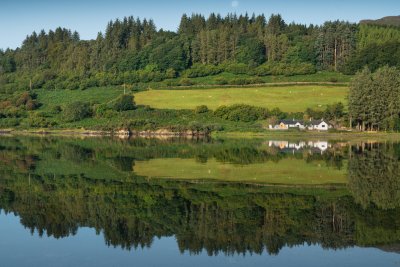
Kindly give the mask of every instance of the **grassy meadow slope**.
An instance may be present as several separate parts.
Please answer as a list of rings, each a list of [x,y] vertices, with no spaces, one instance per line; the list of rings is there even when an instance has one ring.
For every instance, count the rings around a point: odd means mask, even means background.
[[[214,76],[194,78],[192,86],[168,86],[164,83],[151,83],[138,87],[127,86],[126,93],[134,95],[135,101],[138,106],[136,110],[116,111],[113,107],[115,102],[124,92],[123,86],[115,86],[93,87],[83,90],[56,89],[52,90],[34,89],[33,92],[37,97],[36,101],[41,105],[34,110],[25,110],[17,117],[5,117],[0,120],[0,129],[51,129],[55,130],[72,129],[111,130],[128,127],[137,130],[143,130],[170,129],[176,131],[182,131],[200,126],[211,127],[213,131],[236,132],[261,132],[266,124],[266,120],[246,121],[233,121],[214,115],[213,110],[223,105],[246,104],[257,107],[264,107],[270,110],[277,108],[287,113],[296,112],[303,112],[308,108],[319,110],[324,110],[327,105],[340,102],[347,104],[348,84],[348,76],[325,72],[311,75],[299,75],[291,77],[272,76],[268,77],[269,81],[260,85],[213,85]],[[89,116],[77,121],[69,121],[65,119],[64,109],[70,104],[77,102],[87,103],[93,113]],[[204,113],[194,112],[195,107],[205,105],[212,110]],[[334,77],[338,83],[330,81]],[[20,97],[16,93],[14,98]]]
[[[242,104],[246,104],[270,109],[275,108],[279,108],[285,112],[304,112],[307,108],[320,109],[325,108],[327,104],[332,104],[338,102],[346,103],[346,98],[348,91],[348,87],[328,86],[314,85],[316,86],[279,86],[248,88],[221,88],[197,90],[151,90],[140,92],[135,95],[135,99],[138,104],[144,105],[148,105],[154,108],[189,109],[193,109],[197,106],[202,105],[206,105],[213,110],[223,105]]]

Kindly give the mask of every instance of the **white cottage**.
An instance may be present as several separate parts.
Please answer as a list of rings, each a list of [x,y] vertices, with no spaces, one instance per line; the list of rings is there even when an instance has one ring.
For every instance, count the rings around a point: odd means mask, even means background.
[[[293,119],[291,120],[281,120],[275,125],[269,125],[270,130],[271,129],[280,130],[287,130],[291,128],[305,129],[305,125],[304,125],[303,121]]]
[[[329,131],[327,130],[333,127],[332,126],[326,122],[322,119],[323,120],[315,120],[311,121],[311,123],[308,127],[309,130],[325,131]]]

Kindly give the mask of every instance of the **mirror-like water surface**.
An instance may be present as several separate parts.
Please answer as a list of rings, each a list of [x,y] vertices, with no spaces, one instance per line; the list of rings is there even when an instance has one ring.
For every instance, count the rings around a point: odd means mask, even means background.
[[[1,137],[0,142],[0,256],[5,266],[239,266],[400,266],[400,144],[391,142],[382,143],[260,140],[177,140],[133,139],[129,140],[19,137]]]

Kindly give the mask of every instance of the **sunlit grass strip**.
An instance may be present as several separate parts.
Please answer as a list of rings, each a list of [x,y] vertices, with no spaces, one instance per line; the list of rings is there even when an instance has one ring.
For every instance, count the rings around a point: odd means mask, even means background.
[[[250,88],[222,88],[199,90],[152,90],[141,92],[135,94],[135,99],[138,104],[147,105],[156,108],[183,109],[193,109],[197,106],[202,105],[207,105],[210,109],[215,109],[220,106],[224,105],[241,104],[247,104],[260,107],[273,108],[279,108],[286,112],[293,112],[304,111],[308,108],[323,109],[326,105],[338,102],[347,103],[346,98],[348,91],[348,87],[328,86],[321,86],[285,86]]]

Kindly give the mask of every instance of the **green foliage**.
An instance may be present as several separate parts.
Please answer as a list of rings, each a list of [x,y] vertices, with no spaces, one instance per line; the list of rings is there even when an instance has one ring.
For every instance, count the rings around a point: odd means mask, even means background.
[[[259,76],[278,75],[283,75],[288,76],[299,75],[312,74],[316,73],[316,67],[309,63],[289,63],[291,64],[285,63],[267,63],[260,66],[259,66],[252,71],[255,75]]]
[[[0,122],[0,127],[5,128],[11,127],[15,127],[20,125],[21,119],[20,119],[16,117],[1,117]],[[0,115],[3,116],[3,114]]]
[[[375,44],[377,45],[381,45],[385,44],[389,42],[395,42],[400,43],[400,29],[397,27],[389,27],[372,25],[360,24],[357,36],[358,41],[357,44],[357,48],[361,50],[366,48],[371,45]]]
[[[353,54],[347,64],[344,68],[344,72],[349,74],[353,74],[360,70],[366,65],[372,71],[376,71],[377,69],[386,65],[391,66],[395,66],[400,67],[400,41],[394,41],[390,40],[387,42],[382,44],[376,43],[369,44],[365,47],[360,48],[357,53]]]
[[[140,246],[149,247],[155,237],[175,235],[181,251],[195,253],[205,250],[210,256],[218,253],[243,254],[279,253],[282,248],[310,243],[320,243],[324,248],[339,249],[356,246],[378,246],[397,244],[399,239],[398,226],[400,222],[399,209],[399,149],[398,144],[376,144],[372,147],[367,145],[364,153],[357,146],[320,153],[280,153],[267,147],[261,140],[228,140],[208,142],[204,140],[178,140],[172,141],[136,138],[127,141],[103,139],[8,137],[1,140],[2,154],[7,163],[1,166],[4,178],[0,180],[0,207],[4,213],[18,214],[24,227],[41,236],[47,235],[59,238],[75,235],[79,227],[97,228],[103,234],[106,244],[129,249]],[[344,162],[349,162],[349,189],[337,185],[310,187],[303,185],[315,179],[319,181],[321,171],[340,181],[346,180],[345,172],[327,164],[337,160]],[[192,177],[197,178],[219,170],[220,181],[183,182],[170,179],[157,179],[158,175],[175,174],[174,179],[182,178],[182,168]],[[281,174],[280,182],[294,184],[289,186],[253,186],[249,184],[261,173],[275,177]],[[236,176],[246,179],[246,183],[230,182],[226,170],[246,171],[245,175]],[[158,162],[166,162],[163,168],[155,168]],[[354,153],[349,158],[346,152],[349,148]],[[145,177],[137,175],[136,171],[146,173]],[[288,171],[292,174],[294,179],[287,179]],[[28,172],[30,179],[27,183]]]
[[[172,69],[176,71],[181,71],[187,68],[189,60],[187,57],[189,53],[184,49],[186,49],[185,40],[176,38],[172,38],[174,39],[169,40],[162,44],[157,46],[151,51],[150,62],[157,64],[160,68],[162,70]]]
[[[116,101],[114,104],[114,110],[119,111],[123,111],[132,110],[136,108],[133,95],[121,95]]]
[[[315,57],[310,49],[314,36],[314,28],[293,24],[287,26],[279,15],[272,16],[268,25],[264,16],[250,17],[218,17],[206,19],[200,15],[193,15],[193,20],[182,18],[184,30],[175,33],[163,31],[156,32],[153,21],[134,19],[130,17],[108,23],[105,34],[99,34],[95,41],[88,42],[79,40],[79,34],[58,27],[55,31],[35,33],[27,37],[19,51],[8,50],[0,53],[0,83],[4,83],[2,90],[18,90],[32,88],[82,90],[92,87],[157,82],[181,76],[188,78],[205,77],[219,74],[224,71],[235,74],[252,74],[253,69],[267,60],[270,62],[315,64]],[[312,73],[308,70],[302,70],[303,66],[287,64],[278,71],[272,71],[271,75],[291,75]]]
[[[400,56],[400,29],[395,27],[386,27],[362,24],[359,28],[357,35],[357,50],[351,56],[343,70],[346,73],[353,74],[360,70],[366,66],[372,71],[374,71],[386,65],[393,66],[399,66]]]
[[[92,113],[91,109],[88,103],[81,102],[77,101],[79,102],[73,102],[67,105],[63,108],[63,117],[64,121],[69,122],[73,122],[82,120],[82,119],[90,117]]]
[[[221,106],[214,111],[214,114],[218,117],[228,120],[235,121],[241,121],[248,122],[255,121],[261,119],[265,119],[268,115],[268,110],[264,108],[261,108],[248,105],[240,104],[235,104],[237,105],[227,106]]]
[[[0,52],[0,74],[4,73],[8,73],[16,71],[16,63],[11,51],[12,50],[8,50],[4,53],[1,49]]]
[[[222,71],[219,67],[212,65],[194,64],[190,69],[186,70],[183,74],[183,76],[190,78],[201,77],[215,75],[221,72]]]
[[[37,112],[35,113],[30,114],[28,121],[28,126],[34,128],[50,128],[56,125],[57,124],[53,121],[51,121],[43,114]]]
[[[340,102],[338,103],[337,103],[330,105],[327,106],[324,113],[324,119],[326,119],[330,121],[335,121],[340,118],[342,118],[345,114],[344,109],[344,105]]]
[[[356,39],[357,25],[346,22],[335,21],[333,22],[326,22],[321,28],[315,42],[315,51],[317,67],[320,69],[331,69],[336,71],[343,69],[349,59],[356,49]]]
[[[400,112],[400,106],[399,102],[400,96],[400,72],[397,68],[384,67],[379,69],[375,73],[371,73],[369,69],[365,68],[363,71],[358,73],[353,80],[350,87],[349,100],[349,114],[356,124],[359,129],[364,130],[378,130],[382,129],[387,130],[398,130],[398,120]]]
[[[183,78],[179,80],[179,85],[184,86],[190,86],[194,84],[194,83],[191,79],[185,78]]]
[[[195,121],[193,121],[189,123],[188,127],[191,131],[200,133],[204,133],[207,134],[211,132],[211,127],[208,125],[203,124]]]
[[[227,85],[229,83],[227,79],[222,77],[218,77],[214,79],[214,81],[216,85]]]
[[[227,64],[221,65],[222,69],[223,67],[225,71],[226,72],[234,74],[245,74],[249,73],[250,68],[249,67],[247,64],[243,63],[231,63]]]
[[[62,111],[62,109],[60,105],[56,105],[52,107],[50,111],[52,114],[60,114]]]
[[[365,144],[366,147],[361,154],[354,146],[354,155],[349,162],[349,186],[354,196],[356,201],[364,207],[367,207],[373,203],[378,207],[384,209],[393,209],[397,207],[400,202],[400,176],[398,175],[400,172],[399,155],[398,144],[386,143],[384,144]]]
[[[315,119],[320,119],[324,118],[324,111],[320,110],[313,109],[311,108],[307,108],[305,112],[305,114],[308,118]]]
[[[257,66],[265,62],[265,50],[264,45],[262,41],[256,38],[246,38],[244,42],[239,46],[236,56],[237,61],[240,63],[247,64],[251,66]]]
[[[34,110],[40,106],[36,99],[37,95],[35,93],[29,92],[24,92],[16,97],[14,100],[15,106],[18,107],[23,107],[27,110]]]
[[[200,114],[209,112],[209,110],[207,106],[205,105],[199,105],[201,106],[197,106],[195,109],[195,113]]]

